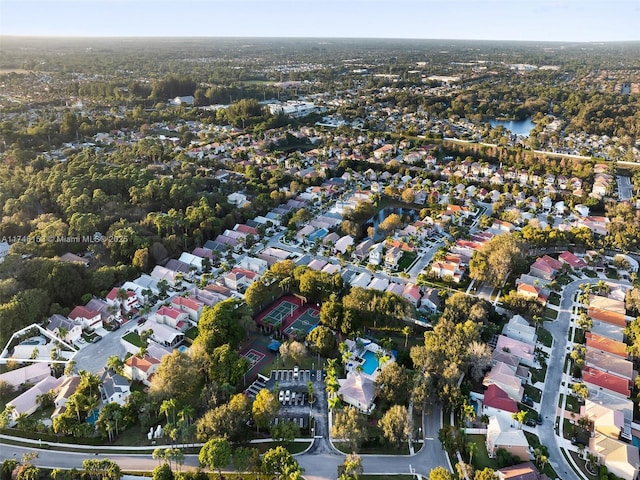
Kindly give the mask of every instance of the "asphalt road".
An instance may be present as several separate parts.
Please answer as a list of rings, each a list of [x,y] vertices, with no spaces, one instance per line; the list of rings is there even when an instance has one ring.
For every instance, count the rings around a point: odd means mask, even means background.
[[[125,357],[126,351],[119,340],[132,328],[136,325],[136,321],[129,321],[123,325],[117,330],[110,332],[99,341],[95,343],[87,344],[76,354],[73,360],[76,362],[76,367],[94,373],[99,371],[104,368],[108,358],[113,355],[117,355],[121,358]]]

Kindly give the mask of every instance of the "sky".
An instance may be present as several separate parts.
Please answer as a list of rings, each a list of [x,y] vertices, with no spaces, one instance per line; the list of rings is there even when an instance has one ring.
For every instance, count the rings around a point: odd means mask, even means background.
[[[0,34],[26,36],[170,36],[250,37],[399,38],[589,42],[640,41],[640,0],[0,0]]]

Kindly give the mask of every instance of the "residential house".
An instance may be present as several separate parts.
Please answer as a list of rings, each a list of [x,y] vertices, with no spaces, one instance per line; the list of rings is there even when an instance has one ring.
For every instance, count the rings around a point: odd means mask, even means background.
[[[640,467],[640,457],[636,446],[609,437],[598,432],[590,439],[589,450],[597,456],[600,464],[605,465],[609,472],[613,473],[619,478],[626,480],[637,480]]]
[[[538,300],[542,305],[546,305],[548,298],[549,293],[548,290],[534,284],[527,283],[522,281],[516,281],[517,285],[516,290],[518,294],[526,298]]]
[[[490,458],[495,458],[496,451],[501,448],[505,449],[513,456],[523,459],[529,458],[529,444],[525,435],[522,429],[516,427],[514,420],[505,415],[493,415],[489,420],[486,436],[486,442],[487,452]]]
[[[443,259],[432,263],[430,270],[431,274],[439,278],[448,279],[458,284],[462,279],[466,270],[466,265],[460,255],[452,254],[447,254]]]
[[[48,318],[48,322],[46,329],[54,335],[70,345],[75,342],[82,336],[82,325],[60,314],[55,314]]]
[[[437,289],[432,288],[428,287],[424,287],[422,297],[420,301],[420,307],[429,311],[434,312],[438,311],[440,307],[440,300]]]
[[[15,389],[25,384],[34,384],[51,375],[51,368],[45,363],[33,363],[24,367],[20,367],[0,374],[0,382],[5,382],[10,385]]]
[[[578,270],[587,266],[587,262],[583,259],[578,257],[571,252],[565,251],[559,255],[558,260],[563,263],[568,265],[575,270]]]
[[[414,307],[419,308],[421,303],[422,295],[420,288],[417,285],[409,283],[407,284],[402,292],[401,296],[411,303]]]
[[[161,306],[155,313],[153,317],[156,323],[167,325],[182,331],[186,330],[190,325],[188,321],[189,317],[188,313],[183,311],[182,310],[167,306]]]
[[[346,253],[346,252],[349,247],[354,245],[354,239],[353,237],[349,235],[344,235],[346,236],[341,237],[336,243],[334,247],[334,252],[338,253],[338,252],[343,254]]]
[[[179,311],[186,313],[192,322],[198,323],[204,307],[204,303],[196,298],[192,296],[187,297],[179,296],[174,296],[171,301],[171,307]]]
[[[243,269],[256,273],[261,276],[266,272],[269,266],[265,260],[259,258],[248,256],[244,256],[236,265],[237,267]]]
[[[499,480],[549,480],[546,474],[540,473],[534,464],[529,461],[528,462],[520,463],[516,465],[502,468],[496,472]]]
[[[150,319],[137,326],[137,332],[140,333],[148,330],[152,331],[150,339],[162,345],[169,347],[176,347],[181,344],[184,339],[184,333],[168,324],[159,323]],[[184,317],[188,317],[185,313]],[[164,317],[168,319],[172,317]],[[186,320],[182,321],[186,324]]]
[[[90,310],[83,306],[76,306],[69,314],[68,318],[77,323],[81,325],[83,329],[95,329],[103,327],[103,323],[102,318],[99,311],[94,310]]]
[[[357,245],[354,251],[354,256],[359,260],[363,260],[367,257],[370,248],[374,247],[374,242],[370,239],[366,239]]]
[[[235,267],[231,271],[227,272],[223,277],[224,285],[228,288],[232,290],[238,291],[242,291],[255,281],[259,277],[256,273],[251,271]]]
[[[354,287],[366,288],[370,283],[372,279],[372,277],[369,273],[365,272],[361,272],[350,282],[351,286]]]
[[[129,312],[139,306],[139,300],[137,296],[135,291],[114,287],[110,291],[105,298],[106,303],[110,306],[113,306],[121,309],[125,311],[125,312]],[[122,289],[122,296],[125,298],[119,298],[119,293]]]
[[[537,341],[537,336],[535,327],[531,326],[528,321],[519,315],[515,315],[510,319],[508,323],[504,325],[502,332],[505,336],[531,345],[535,345]]]
[[[399,262],[403,255],[403,251],[397,247],[392,247],[386,250],[385,257],[385,267],[389,269],[396,269]]]
[[[383,243],[379,243],[374,245],[369,252],[369,263],[376,266],[381,265],[383,259],[384,245]]]
[[[541,278],[547,280],[554,280],[556,273],[562,268],[562,263],[558,261],[547,255],[539,258],[530,266],[530,275]]]
[[[508,337],[504,335],[499,335],[498,338],[495,350],[499,351],[501,350],[517,357],[522,364],[531,367],[535,366],[535,344],[530,344],[514,339]]]
[[[317,271],[321,271],[327,264],[328,263],[326,260],[320,259],[313,259],[308,265],[309,269]]]
[[[584,405],[580,407],[580,416],[588,418],[593,423],[595,431],[613,438],[619,438],[624,428],[625,424],[624,414],[622,411],[613,409],[607,405],[602,404],[586,399]]]
[[[361,412],[366,414],[370,414],[374,406],[373,402],[376,390],[375,382],[369,378],[357,372],[349,372],[346,379],[338,379],[340,386],[338,393],[343,402],[356,408]]]
[[[108,369],[105,369],[99,374],[100,378],[100,390],[103,403],[110,403],[114,402],[122,406],[124,405],[131,392],[129,381],[124,377]]]
[[[153,278],[157,281],[165,280],[171,287],[175,286],[178,273],[177,271],[158,265],[156,265],[152,271],[150,275]]]
[[[513,400],[517,402],[521,401],[524,391],[521,379],[516,376],[513,369],[506,364],[498,361],[492,368],[485,377],[483,381],[484,386],[496,385],[510,397]]]
[[[611,354],[587,347],[585,362],[586,365],[595,369],[618,376],[632,382],[636,379],[637,373],[633,368],[633,363],[626,359],[621,358],[615,355]]]
[[[63,379],[59,386],[57,395],[54,401],[55,409],[51,417],[54,418],[63,412],[68,399],[75,393],[81,381],[80,375],[73,375],[75,376],[61,377]]]
[[[510,415],[518,411],[518,406],[516,401],[509,397],[509,395],[496,384],[489,384],[484,393],[484,397],[482,400],[482,414],[490,417],[499,414],[505,414]]]
[[[158,359],[147,356],[143,358],[134,355],[127,358],[123,367],[123,375],[133,381],[137,381],[149,386],[151,382],[152,375],[156,372],[160,362]]]
[[[237,207],[242,208],[251,204],[247,199],[246,195],[239,192],[235,192],[227,196],[227,201],[228,203]]]
[[[15,398],[9,401],[6,405],[14,407],[10,412],[9,426],[13,426],[20,415],[24,415],[28,416],[34,413],[38,409],[39,405],[38,401],[40,396],[49,392],[57,392],[65,379],[64,377],[56,378],[50,375],[48,375],[38,381],[30,388]]]
[[[588,386],[592,386],[596,389],[604,389],[613,395],[614,395],[624,398],[629,398],[631,394],[630,381],[619,376],[604,372],[588,366],[584,366],[582,373],[582,379]]]
[[[371,281],[369,285],[366,287],[369,289],[375,290],[383,292],[386,291],[386,290],[389,285],[389,280],[388,278],[384,278],[374,277]]]
[[[626,311],[624,301],[617,300],[602,296],[596,295],[591,295],[588,310],[588,314],[593,320],[597,320],[622,327],[625,327],[627,323],[625,316]]]
[[[585,335],[587,349],[591,349],[612,354],[624,359],[628,359],[627,348],[625,343],[602,336],[592,332],[586,332]]]
[[[186,252],[182,252],[178,260],[178,261],[184,263],[182,264],[188,265],[189,270],[194,270],[202,273],[203,267],[203,257],[197,256],[191,253]]]
[[[392,282],[386,287],[386,292],[392,293],[401,296],[405,288],[405,286],[406,285],[393,282]]]

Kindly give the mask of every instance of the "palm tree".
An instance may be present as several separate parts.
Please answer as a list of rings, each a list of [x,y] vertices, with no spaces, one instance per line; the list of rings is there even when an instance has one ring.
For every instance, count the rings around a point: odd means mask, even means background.
[[[332,396],[328,398],[328,407],[330,411],[334,411],[336,409],[341,405],[341,401],[339,397],[337,396]]]
[[[472,464],[473,457],[477,450],[477,445],[475,442],[471,442],[466,446],[468,446],[469,458],[469,464]]]
[[[106,363],[106,367],[111,370],[118,374],[122,374],[123,369],[124,365],[124,361],[117,356],[118,355],[113,355],[108,358]]]
[[[402,332],[405,336],[405,343],[404,347],[405,351],[407,349],[408,339],[409,336],[412,332],[412,328],[409,326],[405,326],[404,328],[403,326]]]
[[[178,414],[179,418],[186,423],[187,427],[189,425],[193,416],[195,412],[194,408],[189,405],[185,405],[180,411]]]
[[[167,423],[169,423],[169,416],[171,413],[172,420],[173,420],[172,424],[175,424],[175,410],[177,405],[175,399],[171,398],[163,401],[160,407],[159,414],[165,414],[167,419]]]

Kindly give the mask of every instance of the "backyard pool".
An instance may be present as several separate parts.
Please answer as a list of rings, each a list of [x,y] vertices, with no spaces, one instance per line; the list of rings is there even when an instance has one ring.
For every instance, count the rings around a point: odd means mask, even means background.
[[[183,353],[188,353],[189,349],[190,348],[184,345],[182,345],[178,347],[178,350]]]
[[[376,357],[375,353],[369,350],[366,350],[363,356],[364,362],[362,365],[362,371],[368,375],[373,375],[373,374],[379,366],[379,362]]]
[[[32,337],[28,339],[21,342],[20,345],[43,345],[47,342],[46,341],[45,337],[41,336],[37,336],[39,337]]]

